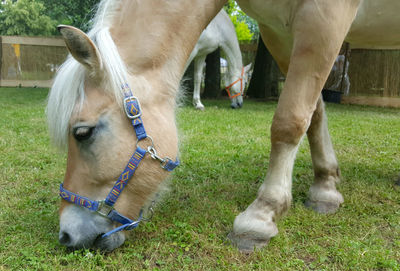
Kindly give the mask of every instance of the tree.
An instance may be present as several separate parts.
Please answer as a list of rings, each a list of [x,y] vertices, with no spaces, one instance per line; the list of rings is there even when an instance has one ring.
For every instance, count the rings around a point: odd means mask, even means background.
[[[252,40],[254,36],[257,36],[259,32],[258,27],[256,21],[245,14],[236,3],[234,0],[229,0],[227,4],[223,7],[230,17],[232,22],[235,27],[237,36],[239,41],[248,41]]]
[[[94,14],[96,10],[97,5],[101,0],[84,0],[86,1],[78,0],[35,0],[42,3],[43,3],[46,8],[46,14],[49,16],[59,24],[63,24],[70,25],[77,27],[81,29],[85,32],[87,32],[90,26],[90,21]],[[58,34],[55,28],[54,30],[54,34]]]
[[[205,86],[203,96],[206,98],[218,98],[221,92],[220,87],[221,76],[220,71],[220,49],[218,48],[217,50],[210,54],[206,56],[206,65],[205,82]]]
[[[86,32],[90,26],[90,20],[94,15],[96,7],[100,0],[87,0],[83,1],[79,0],[8,0],[0,1],[0,32],[1,35],[8,35],[43,36],[58,35],[56,26],[59,24],[64,24],[76,26]]]
[[[44,14],[45,9],[44,4],[34,0],[19,0],[14,2],[10,0],[5,0],[4,2],[0,2],[0,23],[0,35],[11,35],[32,36],[41,35],[46,36],[51,34],[55,28],[55,21],[48,16]]]
[[[278,67],[272,56],[265,46],[261,36],[259,38],[257,51],[255,61],[253,73],[247,91],[247,95],[253,98],[261,98],[278,97],[278,83],[277,79],[279,75]]]
[[[248,41],[252,40],[253,36],[248,26],[245,21],[240,21],[237,16],[230,16],[232,22],[235,28],[237,36],[239,41]]]

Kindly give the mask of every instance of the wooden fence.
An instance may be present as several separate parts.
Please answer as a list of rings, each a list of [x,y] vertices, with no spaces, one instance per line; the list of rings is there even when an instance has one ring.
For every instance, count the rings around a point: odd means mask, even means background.
[[[23,37],[7,36],[0,36],[0,86],[49,87],[51,86],[52,79],[57,69],[65,59],[67,55],[67,51],[62,38]],[[400,50],[373,50],[357,49],[351,48],[349,56],[349,63],[350,91],[348,96],[342,96],[342,103],[348,103],[365,104],[383,106],[400,107]],[[256,52],[257,44],[253,42],[241,45],[244,66],[254,61]]]
[[[350,81],[350,91],[348,96],[342,96],[342,103],[358,104],[395,107],[400,107],[400,50],[378,50],[352,49],[349,55],[349,69],[348,73]]]
[[[242,55],[243,63],[244,67],[245,66],[249,64],[252,63],[254,64],[257,48],[257,42],[255,41],[251,41],[253,42],[248,42],[240,43],[240,47]]]
[[[67,55],[67,51],[64,42],[61,38],[24,37],[10,36],[0,36],[0,86],[12,86],[35,87],[50,87],[54,74],[57,69],[65,59]]]

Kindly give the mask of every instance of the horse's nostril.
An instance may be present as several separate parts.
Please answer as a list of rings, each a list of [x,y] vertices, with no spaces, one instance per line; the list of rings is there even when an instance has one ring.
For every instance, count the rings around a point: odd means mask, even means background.
[[[61,232],[59,236],[59,240],[60,244],[67,246],[69,246],[69,245],[71,241],[70,235],[68,233],[62,232]]]
[[[98,242],[102,240],[103,236],[105,233],[102,233],[98,235],[95,240],[94,243]]]

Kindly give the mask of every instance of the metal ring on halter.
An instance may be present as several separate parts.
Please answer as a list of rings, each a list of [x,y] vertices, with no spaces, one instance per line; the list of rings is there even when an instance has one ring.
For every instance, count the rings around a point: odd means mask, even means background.
[[[138,139],[136,143],[136,148],[140,147],[139,144],[139,142],[144,141],[147,139],[150,139],[151,143],[151,145],[146,148],[145,146],[143,149],[148,149],[149,147],[154,148],[154,142],[151,136],[147,135],[146,137],[140,140]]]

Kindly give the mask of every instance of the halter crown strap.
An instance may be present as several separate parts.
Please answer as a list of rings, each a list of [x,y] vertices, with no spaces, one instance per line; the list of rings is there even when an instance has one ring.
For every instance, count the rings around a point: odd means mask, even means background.
[[[151,138],[152,145],[146,150],[137,145],[136,149],[125,168],[104,201],[95,201],[72,192],[64,188],[62,183],[60,186],[60,190],[59,194],[61,198],[69,202],[86,208],[92,211],[96,211],[101,215],[109,218],[110,220],[118,222],[122,225],[104,234],[102,237],[106,237],[116,232],[123,230],[128,230],[136,228],[143,219],[141,209],[138,220],[132,220],[124,216],[115,210],[113,206],[117,200],[136,170],[146,153],[150,153],[151,157],[160,161],[162,168],[170,172],[180,164],[178,158],[175,162],[169,158],[163,158],[159,157],[153,145],[152,138],[148,136],[145,130],[141,116],[142,112],[138,98],[134,96],[128,84],[123,84],[122,89],[124,92],[124,109],[127,116],[130,119],[137,137],[138,142],[146,138]]]

